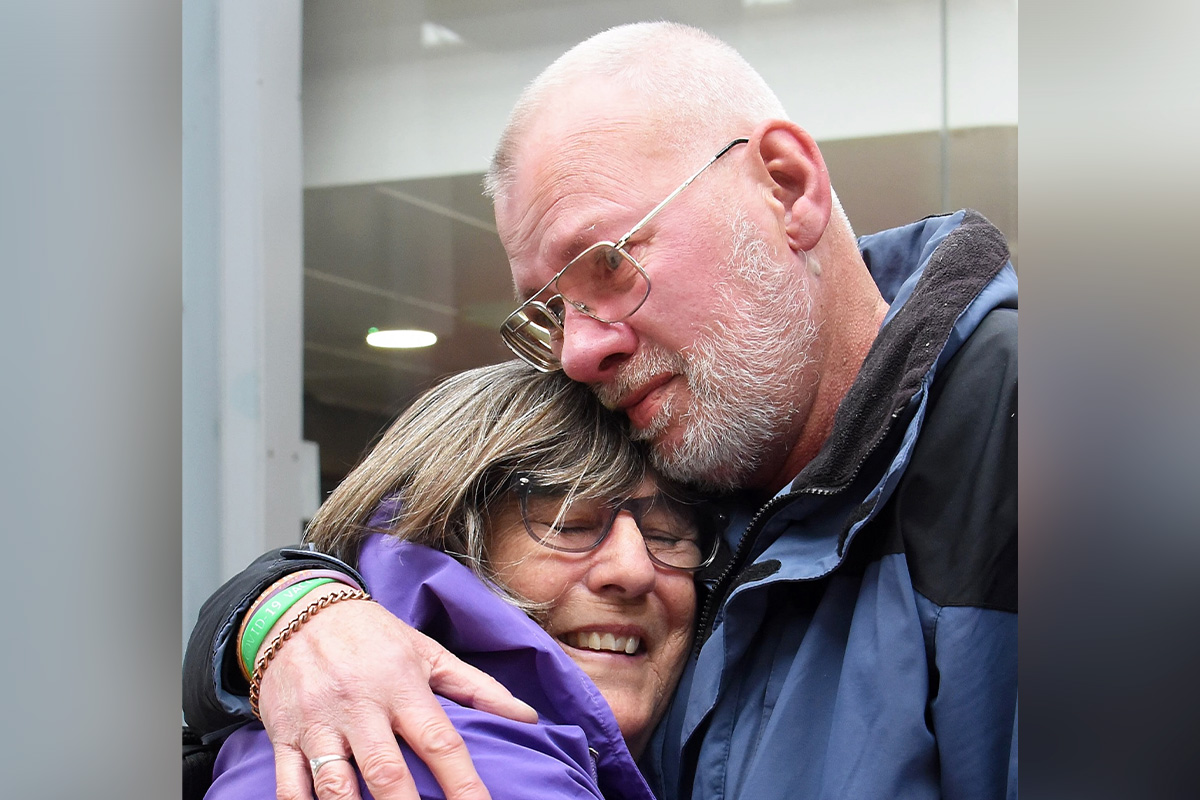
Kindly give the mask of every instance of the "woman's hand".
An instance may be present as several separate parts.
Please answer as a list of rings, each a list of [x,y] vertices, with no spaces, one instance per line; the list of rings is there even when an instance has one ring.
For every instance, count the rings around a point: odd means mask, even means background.
[[[479,778],[462,739],[446,717],[434,693],[465,705],[520,721],[536,722],[537,714],[490,676],[468,665],[373,602],[350,601],[331,605],[312,617],[289,638],[270,663],[261,682],[259,708],[276,756],[277,795],[280,800],[310,800],[314,790],[318,800],[360,800],[353,764],[342,759],[328,762],[313,776],[309,759],[332,755],[351,755],[376,800],[416,800],[418,792],[396,742],[397,733],[429,767],[449,800],[486,800],[490,796]],[[267,642],[291,620],[287,614],[268,635]]]

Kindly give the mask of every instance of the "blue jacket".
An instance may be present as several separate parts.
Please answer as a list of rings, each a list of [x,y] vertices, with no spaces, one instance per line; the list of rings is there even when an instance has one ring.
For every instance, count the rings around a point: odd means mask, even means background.
[[[839,407],[833,433],[817,457],[766,506],[742,515],[727,538],[737,553],[702,612],[697,650],[642,765],[660,798],[677,799],[1015,798],[1017,781],[1016,452],[1016,279],[1002,235],[974,211],[959,212],[860,239],[863,254],[891,309],[854,385]]]
[[[654,799],[627,749],[614,717],[598,689],[553,639],[520,610],[499,598],[466,568],[442,552],[376,534],[363,545],[357,565],[373,597],[392,613],[435,637],[460,657],[492,675],[539,713],[539,724],[517,723],[444,700],[440,701],[469,749],[477,771],[494,799],[582,797],[639,800]],[[270,800],[276,796],[274,756],[262,725],[254,722],[234,732],[224,743],[217,759],[208,800]],[[402,748],[422,798],[444,797],[431,773],[406,747]],[[360,780],[362,797],[371,797]]]

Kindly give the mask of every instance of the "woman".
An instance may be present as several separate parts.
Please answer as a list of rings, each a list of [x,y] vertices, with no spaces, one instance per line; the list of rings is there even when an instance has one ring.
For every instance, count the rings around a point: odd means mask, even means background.
[[[538,725],[516,722],[443,701],[494,800],[510,796],[652,797],[634,763],[666,707],[690,647],[696,604],[694,573],[712,561],[716,543],[677,487],[668,486],[649,473],[642,450],[627,439],[621,422],[602,408],[587,389],[559,374],[542,374],[516,361],[459,374],[429,391],[405,411],[366,458],[328,499],[310,526],[308,537],[321,549],[356,563],[373,597],[388,610],[441,642],[461,658],[488,672],[539,713]],[[221,749],[209,798],[275,797],[275,758],[262,727],[254,724],[235,732]],[[441,790],[418,758],[407,758],[422,796],[442,797]],[[318,769],[351,770],[348,762],[334,759]]]

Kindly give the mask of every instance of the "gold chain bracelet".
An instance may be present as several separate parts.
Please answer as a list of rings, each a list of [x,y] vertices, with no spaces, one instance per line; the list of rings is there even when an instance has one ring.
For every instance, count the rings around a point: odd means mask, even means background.
[[[321,610],[335,603],[349,599],[372,600],[366,591],[346,589],[336,594],[325,596],[311,604],[306,608],[268,644],[257,662],[251,677],[249,695],[251,709],[255,717],[261,719],[259,708],[259,699],[260,687],[267,665],[275,656],[284,643],[310,619]]]

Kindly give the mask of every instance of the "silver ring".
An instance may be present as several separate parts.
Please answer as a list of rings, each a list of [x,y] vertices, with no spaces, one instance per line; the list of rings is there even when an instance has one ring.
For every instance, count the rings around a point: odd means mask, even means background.
[[[322,767],[327,764],[336,761],[351,761],[350,756],[339,754],[333,754],[310,759],[310,766],[314,779]]]

